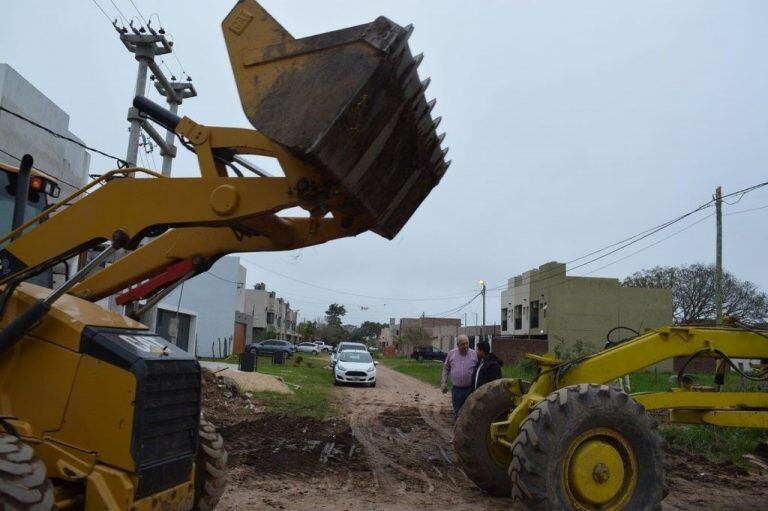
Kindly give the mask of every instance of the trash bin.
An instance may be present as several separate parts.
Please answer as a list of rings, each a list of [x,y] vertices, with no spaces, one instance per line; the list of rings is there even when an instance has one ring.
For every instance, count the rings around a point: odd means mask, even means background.
[[[275,351],[273,354],[273,364],[282,365],[284,364],[285,360],[285,352],[283,351]]]
[[[239,370],[245,372],[254,372],[257,368],[257,354],[254,352],[245,352],[239,354]]]

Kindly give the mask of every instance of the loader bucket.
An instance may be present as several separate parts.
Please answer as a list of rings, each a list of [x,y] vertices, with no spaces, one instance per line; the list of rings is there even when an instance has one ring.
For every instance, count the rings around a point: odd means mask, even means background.
[[[424,94],[428,81],[419,80],[417,69],[421,56],[412,57],[407,41],[412,29],[401,27],[382,16],[367,24],[299,39],[295,39],[254,0],[241,0],[221,23],[245,115],[256,129],[315,167],[325,180],[340,184],[360,209],[371,216],[376,225],[371,229],[390,240],[396,235],[439,181],[449,166],[436,131],[439,120],[433,121],[431,113],[435,101],[428,102]]]

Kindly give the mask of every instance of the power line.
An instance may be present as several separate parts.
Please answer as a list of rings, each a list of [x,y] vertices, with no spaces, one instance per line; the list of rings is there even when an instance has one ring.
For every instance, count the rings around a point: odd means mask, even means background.
[[[50,172],[41,169],[37,167],[32,167],[36,170],[49,177],[53,180],[67,185],[73,188],[78,189],[81,187],[79,185],[75,185],[61,178],[57,177]],[[0,148],[0,152],[13,159],[21,163],[21,158],[18,157]]]
[[[705,203],[690,211],[650,229],[641,232],[635,235],[597,250],[591,252],[585,255],[564,263],[567,265],[590,256],[604,252],[612,247],[614,249],[571,268],[570,271],[586,266],[611,255],[659,232],[681,221],[690,216],[711,206],[715,201],[714,197]],[[750,192],[768,185],[768,182],[762,182],[723,196],[723,198],[739,195],[742,197]],[[558,269],[548,275],[539,277],[541,278],[531,280],[531,284],[538,283],[565,275],[567,271]],[[490,289],[493,290],[500,290],[506,286],[502,285]]]
[[[70,137],[59,133],[22,115],[12,111],[0,105],[0,110],[8,113],[15,117],[28,123],[48,133],[56,138],[62,139],[68,141],[85,149],[99,154],[112,159],[118,163],[118,167],[122,168],[128,165],[127,161],[92,147],[90,147],[79,141]]]
[[[129,24],[129,22],[128,20],[117,5],[115,3],[113,0],[109,0],[110,2],[115,8],[119,14],[122,19],[124,24]]]
[[[348,295],[377,300],[382,300],[402,302],[423,301],[432,301],[437,299],[452,298],[450,297],[441,297],[419,298],[411,299],[407,298],[374,296],[355,293],[333,289],[317,285],[291,277],[267,268],[243,257],[248,263],[263,270],[293,281],[302,284],[319,289],[335,293]],[[455,298],[463,297],[467,295],[465,294],[451,296]]]
[[[92,0],[92,1],[102,13],[109,23],[112,24],[113,21],[112,20],[106,12],[96,0]]]

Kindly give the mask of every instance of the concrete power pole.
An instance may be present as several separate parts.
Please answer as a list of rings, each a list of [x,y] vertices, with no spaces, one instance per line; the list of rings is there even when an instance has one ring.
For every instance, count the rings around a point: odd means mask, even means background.
[[[717,231],[716,238],[716,264],[715,287],[716,311],[716,324],[719,325],[722,323],[722,304],[723,300],[722,293],[722,282],[723,278],[722,259],[722,194],[721,187],[717,186],[715,194],[716,206],[716,227]]]
[[[188,82],[176,82],[174,76],[169,80],[155,61],[155,57],[171,53],[173,44],[166,39],[164,30],[155,31],[149,22],[146,27],[136,28],[130,23],[130,32],[126,27],[119,28],[114,25],[124,45],[135,57],[139,64],[134,95],[143,96],[146,89],[148,69],[152,71],[152,77],[159,93],[165,97],[171,111],[176,113],[183,99],[197,96],[194,86]],[[176,148],[173,143],[175,133],[168,129],[164,139],[147,120],[141,116],[136,108],[131,106],[128,111],[127,119],[130,123],[129,139],[126,160],[132,167],[137,164],[139,146],[142,130],[147,133],[160,148],[163,159],[162,174],[170,177],[172,160],[176,155]]]
[[[482,293],[482,315],[481,336],[482,340],[485,340],[485,333],[484,329],[486,321],[486,284],[484,280],[479,281],[482,287],[481,295]]]

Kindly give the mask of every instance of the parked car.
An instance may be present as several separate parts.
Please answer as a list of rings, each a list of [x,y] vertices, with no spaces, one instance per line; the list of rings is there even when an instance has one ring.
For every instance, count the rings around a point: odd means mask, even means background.
[[[375,346],[370,346],[369,345],[368,350],[370,353],[374,353],[379,351],[379,348]]]
[[[447,353],[439,349],[432,346],[419,346],[414,349],[410,357],[419,361],[426,360],[439,360],[443,361],[447,358]]]
[[[320,350],[318,346],[314,343],[310,342],[301,342],[296,347],[296,351],[310,353],[317,356]]]
[[[372,387],[376,387],[376,368],[377,362],[374,362],[370,354],[364,350],[358,350],[346,349],[339,353],[338,360],[334,368],[334,385],[339,385],[343,383],[357,383],[366,385]]]
[[[347,342],[340,342],[337,347],[333,349],[330,359],[330,363],[331,367],[334,367],[337,361],[338,355],[342,352],[346,350],[359,350],[366,351],[366,347],[363,343]]]
[[[246,352],[254,352],[259,355],[272,354],[279,351],[283,351],[289,359],[293,355],[294,349],[293,345],[287,341],[274,339],[273,339],[252,343],[246,346]]]
[[[325,352],[329,352],[333,349],[332,346],[328,345],[323,341],[315,341],[314,344],[317,345],[318,349],[321,351]]]

